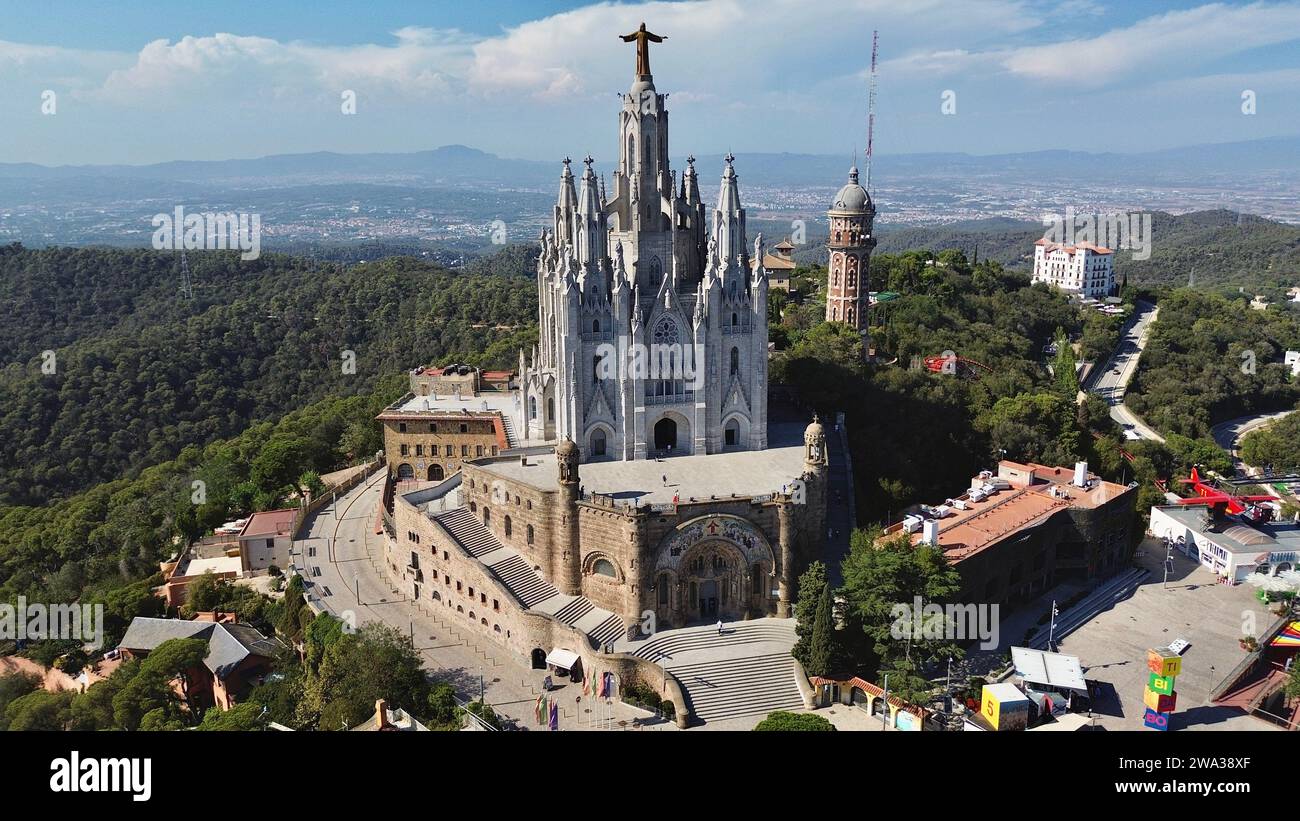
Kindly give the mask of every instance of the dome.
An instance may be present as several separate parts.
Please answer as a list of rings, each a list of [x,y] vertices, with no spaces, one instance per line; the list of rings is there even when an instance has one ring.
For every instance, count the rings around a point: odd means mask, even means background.
[[[578,447],[570,438],[566,438],[558,444],[555,451],[557,456],[562,458],[567,457],[576,457],[578,454]]]
[[[858,182],[859,173],[855,165],[849,172],[849,180],[836,194],[831,207],[834,211],[854,211],[859,212],[866,211],[870,205],[870,199],[868,193]]]
[[[814,420],[806,427],[804,437],[806,442],[812,442],[825,437],[825,433],[824,428],[815,414]]]

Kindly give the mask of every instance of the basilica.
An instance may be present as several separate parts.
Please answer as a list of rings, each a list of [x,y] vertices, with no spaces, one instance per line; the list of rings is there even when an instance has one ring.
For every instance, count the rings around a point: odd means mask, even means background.
[[[541,441],[572,439],[585,459],[641,460],[656,455],[712,454],[728,450],[761,450],[767,447],[767,283],[761,238],[749,249],[733,156],[727,155],[714,207],[704,205],[693,156],[680,176],[670,168],[667,95],[657,92],[649,65],[648,44],[655,35],[640,31],[636,74],[618,113],[618,162],[610,195],[596,177],[588,156],[576,187],[570,159],[564,160],[551,231],[543,233],[537,270],[540,342],[528,360],[521,353],[519,370],[527,406],[526,439]]]
[[[517,386],[492,400],[415,384],[405,404],[384,416],[400,427],[400,454],[439,453],[437,441],[454,413],[499,417],[491,451],[463,452],[460,471],[421,488],[394,485],[386,524],[386,573],[415,605],[541,666],[611,670],[624,680],[660,678],[686,722],[692,701],[646,649],[647,642],[691,625],[773,619],[771,629],[790,636],[796,580],[825,545],[828,460],[826,429],[818,420],[768,414],[767,285],[761,240],[748,247],[733,156],[727,155],[714,207],[704,203],[692,159],[679,177],[669,167],[666,95],[657,92],[649,68],[649,44],[661,40],[643,27],[623,39],[637,42],[637,72],[618,112],[619,161],[609,194],[586,159],[578,182],[565,160],[551,230],[543,234],[538,265],[539,343],[520,363]],[[786,651],[770,658],[790,688],[792,660]]]

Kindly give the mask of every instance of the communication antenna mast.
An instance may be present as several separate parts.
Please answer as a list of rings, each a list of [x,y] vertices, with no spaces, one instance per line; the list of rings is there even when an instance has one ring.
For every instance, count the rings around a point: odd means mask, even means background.
[[[180,288],[182,297],[188,300],[193,300],[193,292],[187,258],[184,249],[182,249],[180,258],[181,278],[181,284]]]
[[[877,65],[878,43],[878,30],[874,30],[871,58],[869,93],[869,106],[868,129],[866,156],[866,188],[869,194],[871,190],[871,177],[874,135],[874,124],[877,90]]]

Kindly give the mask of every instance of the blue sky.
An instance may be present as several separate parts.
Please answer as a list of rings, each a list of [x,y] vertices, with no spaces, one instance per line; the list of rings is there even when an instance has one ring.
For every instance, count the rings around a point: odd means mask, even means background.
[[[669,93],[674,154],[730,150],[849,153],[864,146],[871,29],[881,34],[877,152],[960,151],[980,154],[1053,149],[1130,152],[1300,133],[1300,0],[1221,3],[1083,0],[704,0],[640,3],[481,0],[452,2],[283,2],[161,3],[46,0],[40,3],[0,1],[0,101],[7,119],[0,131],[0,162],[67,164],[212,159],[314,151],[412,151],[459,142],[506,156],[536,159],[613,153],[618,92],[632,81],[633,49],[615,39],[642,20],[670,39],[652,51],[657,87]],[[339,110],[344,91],[356,94],[356,115]],[[55,92],[55,114],[42,114],[42,93]],[[1242,93],[1254,92],[1255,114],[1242,114]],[[940,110],[946,91],[955,94],[955,114]]]

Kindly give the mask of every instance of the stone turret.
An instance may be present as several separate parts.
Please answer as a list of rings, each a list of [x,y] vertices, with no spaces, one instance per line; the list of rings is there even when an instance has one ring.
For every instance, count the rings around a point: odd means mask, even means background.
[[[580,450],[570,438],[566,438],[557,445],[555,452],[558,472],[560,504],[555,525],[555,552],[552,578],[561,592],[567,595],[581,595],[581,559],[577,503],[580,495],[579,470]]]

